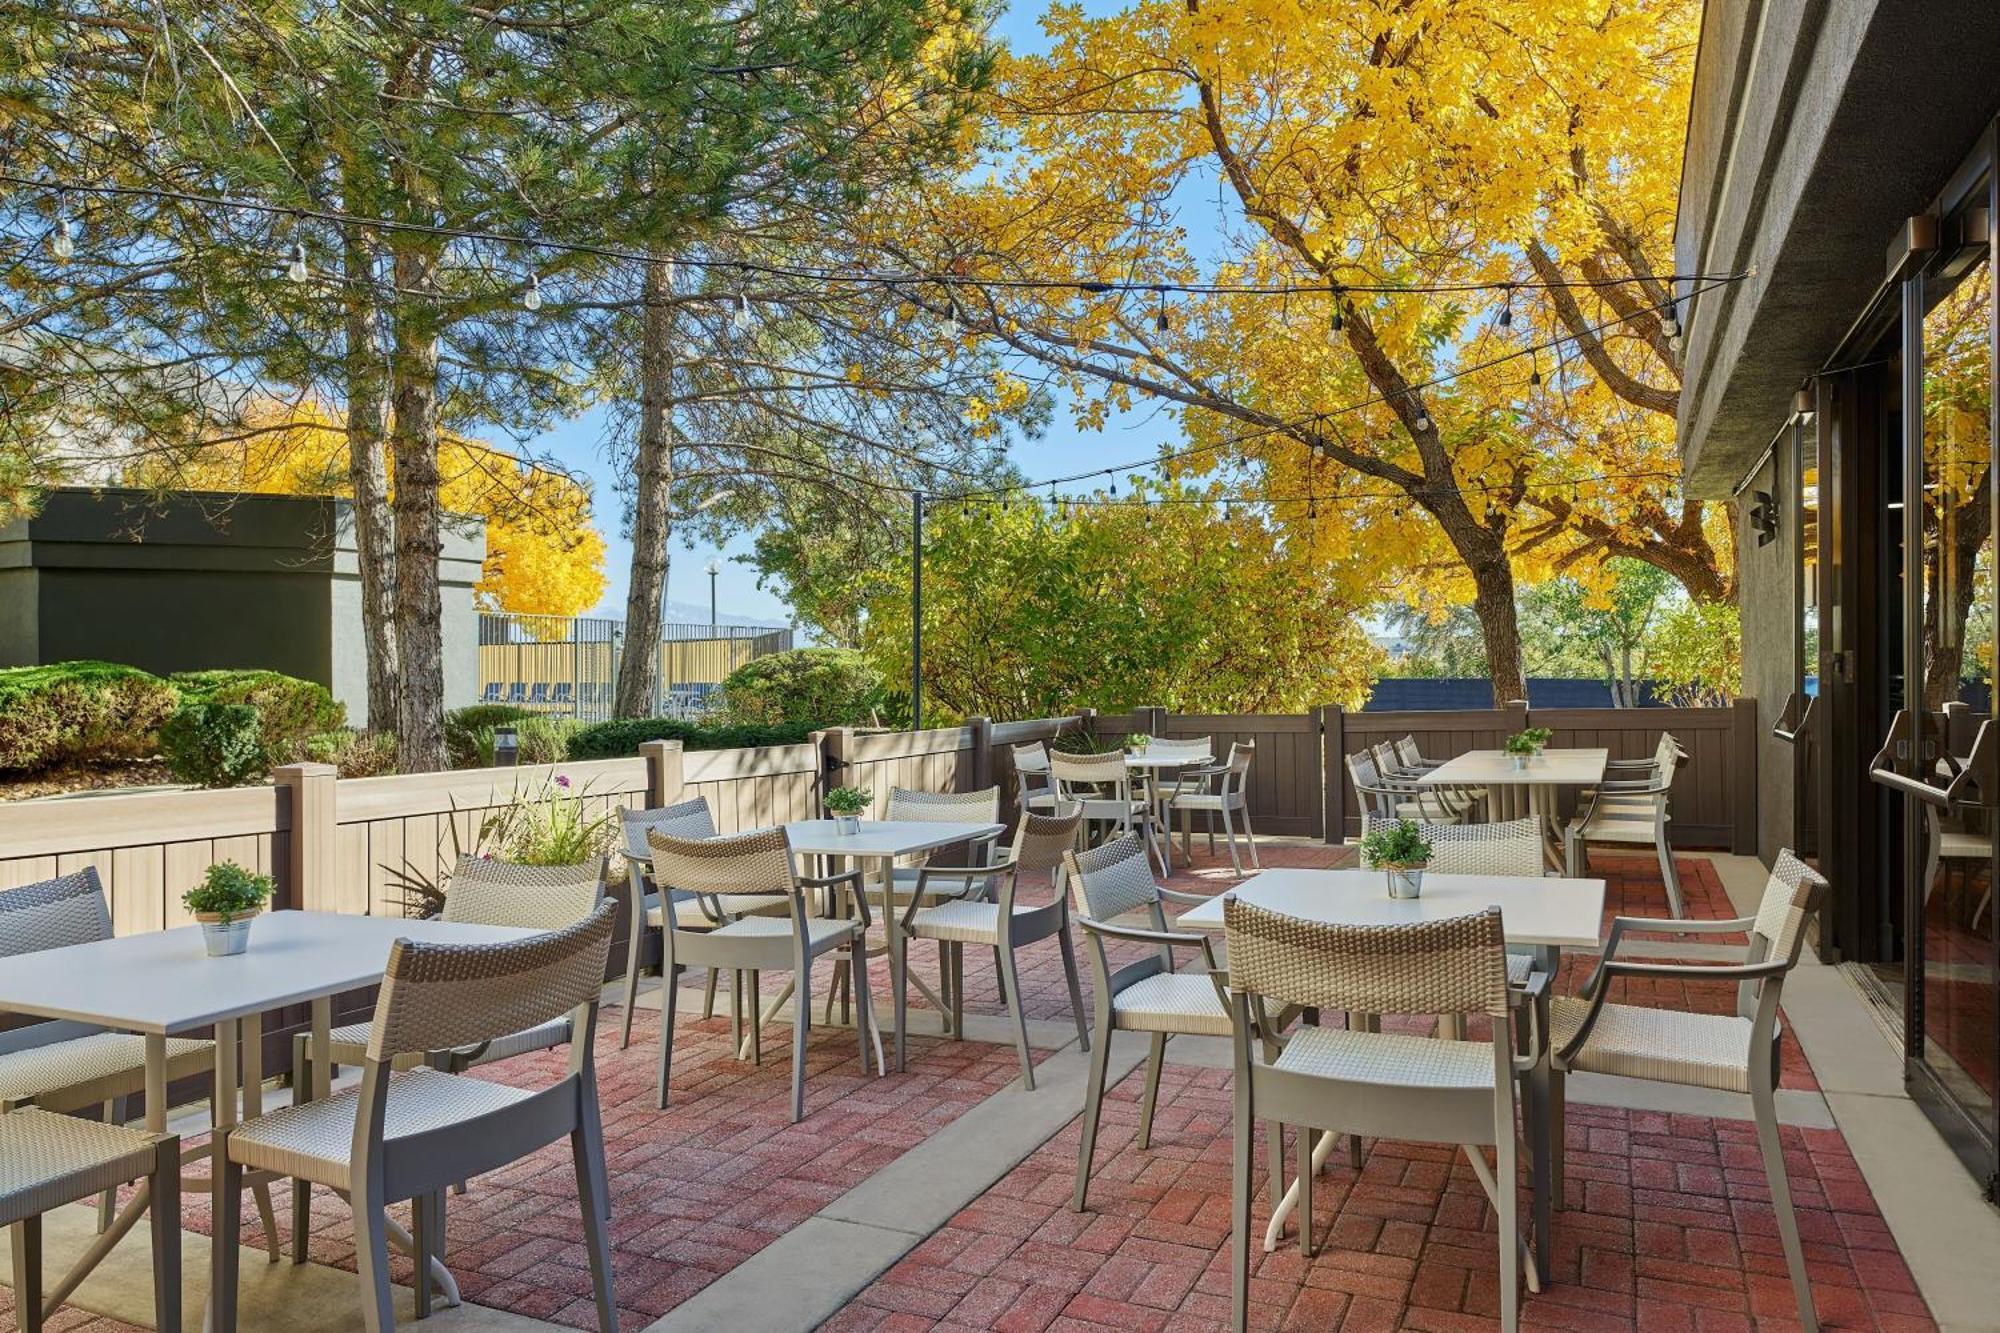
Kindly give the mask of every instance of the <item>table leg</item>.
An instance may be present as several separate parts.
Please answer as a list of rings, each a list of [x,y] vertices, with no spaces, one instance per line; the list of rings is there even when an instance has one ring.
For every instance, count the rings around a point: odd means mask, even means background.
[[[240,1021],[241,1037],[242,1115],[247,1119],[259,1117],[263,1112],[263,1077],[262,1014],[254,1013]],[[274,1264],[280,1262],[282,1248],[275,1221],[269,1183],[260,1181],[251,1186],[264,1232],[269,1261]]]
[[[1301,1186],[1298,1180],[1294,1180],[1273,1210],[1264,1238],[1265,1252],[1274,1252],[1284,1232],[1286,1222],[1298,1205]],[[1311,1157],[1311,1170],[1316,1173],[1323,1168],[1333,1149],[1335,1142],[1344,1136],[1330,1132],[1322,1132],[1314,1147]]]
[[[214,1070],[212,1096],[212,1120],[216,1133],[211,1139],[211,1145],[220,1144],[220,1131],[237,1123],[237,1096],[239,1084],[238,1044],[239,1024],[235,1019],[217,1022],[214,1032]],[[211,1216],[218,1228],[226,1210],[238,1204],[227,1198],[224,1188],[225,1176],[220,1155],[211,1151],[210,1170]],[[229,1276],[223,1264],[224,1244],[212,1245],[210,1291],[204,1314],[203,1327],[205,1331],[214,1328],[215,1296]]]
[[[1548,1050],[1549,988],[1535,1002],[1535,1018],[1543,1049],[1530,1080],[1530,1101],[1528,1112],[1531,1144],[1533,1192],[1532,1197],[1534,1248],[1537,1265],[1546,1271],[1550,1262],[1551,1249],[1552,1113],[1550,1078],[1550,1055]],[[1543,946],[1535,950],[1535,966],[1549,975],[1551,989],[1561,960],[1559,949]]]
[[[1559,874],[1565,869],[1560,850],[1560,832],[1557,815],[1557,787],[1546,784],[1536,784],[1529,788],[1532,810],[1542,842],[1545,859],[1549,866]]]

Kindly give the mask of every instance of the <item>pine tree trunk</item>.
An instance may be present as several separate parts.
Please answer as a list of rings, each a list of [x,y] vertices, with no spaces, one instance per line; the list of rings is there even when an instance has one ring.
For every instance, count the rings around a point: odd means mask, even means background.
[[[651,715],[656,702],[662,603],[668,575],[674,447],[672,380],[674,324],[666,262],[649,263],[644,278],[643,326],[640,359],[640,409],[635,461],[636,485],[623,655],[620,662],[614,705],[616,718],[637,718]]]
[[[374,268],[367,242],[358,229],[349,229],[344,238],[344,262],[348,283],[345,366],[349,476],[361,590],[362,629],[365,647],[368,726],[377,731],[398,725],[398,665],[396,653],[395,550],[385,454],[390,425],[386,370],[379,320],[373,297]]]
[[[432,311],[422,298],[406,296],[396,327],[393,364],[394,414],[392,433],[396,482],[393,502],[396,576],[394,593],[396,646],[400,677],[397,720],[398,769],[405,773],[436,771],[447,765],[443,739],[444,682],[439,565],[442,550],[436,392],[439,352]],[[419,252],[397,251],[394,269],[398,288],[406,293],[427,291],[434,270],[431,258]]]

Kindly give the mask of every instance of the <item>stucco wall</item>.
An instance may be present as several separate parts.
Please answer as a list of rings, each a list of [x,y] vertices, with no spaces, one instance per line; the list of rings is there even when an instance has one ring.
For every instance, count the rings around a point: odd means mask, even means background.
[[[1790,434],[1788,430],[1741,497],[1738,509],[1739,594],[1743,643],[1743,693],[1757,699],[1759,799],[1759,854],[1769,865],[1780,849],[1794,845],[1795,801],[1795,758],[1793,746],[1772,734],[1787,700],[1797,686],[1795,568],[1799,535],[1789,518]],[[1753,491],[1770,491],[1779,506],[1781,517],[1777,539],[1760,548],[1749,519]]]

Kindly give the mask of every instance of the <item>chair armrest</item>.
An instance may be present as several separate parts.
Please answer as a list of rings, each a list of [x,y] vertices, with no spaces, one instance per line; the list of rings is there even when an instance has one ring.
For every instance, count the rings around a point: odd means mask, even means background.
[[[1598,966],[1579,988],[1579,993],[1586,998],[1594,997],[1625,933],[1631,930],[1700,934],[1717,934],[1748,930],[1755,925],[1755,917],[1714,920],[1634,917],[1621,915],[1613,918],[1602,947]]]
[[[1512,989],[1510,1000],[1512,1006],[1526,1013],[1529,1024],[1528,1051],[1514,1055],[1513,1064],[1516,1073],[1525,1073],[1536,1067],[1543,1057],[1543,1048],[1546,1038],[1541,1021],[1542,1004],[1552,980],[1549,973],[1535,968],[1521,986]]]
[[[1599,971],[1610,976],[1740,981],[1761,979],[1787,972],[1791,966],[1788,960],[1776,959],[1757,963],[1644,962],[1611,960],[1601,964]]]
[[[1200,948],[1207,971],[1213,978],[1225,976],[1216,959],[1211,937],[1202,933],[1167,931],[1114,925],[1078,915],[1075,920],[1085,931],[1107,938],[1114,938],[1159,945],[1171,950],[1176,947]],[[1218,989],[1224,983],[1218,981]]]
[[[1156,891],[1161,898],[1193,906],[1197,906],[1213,900],[1213,895],[1194,894],[1181,891],[1172,890],[1156,886]]]
[[[873,925],[862,873],[856,868],[831,875],[820,877],[800,877],[797,881],[801,888],[828,888],[845,883],[849,888],[851,897],[856,904],[861,924],[864,931]]]

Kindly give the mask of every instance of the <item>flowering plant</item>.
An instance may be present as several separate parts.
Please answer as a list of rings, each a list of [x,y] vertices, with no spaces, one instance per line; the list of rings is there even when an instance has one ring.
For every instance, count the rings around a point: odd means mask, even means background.
[[[558,773],[535,789],[524,792],[517,790],[512,801],[489,814],[481,826],[479,844],[483,853],[528,865],[573,865],[605,852],[612,843],[617,825],[613,812],[588,813],[588,787],[574,788],[570,778]]]

